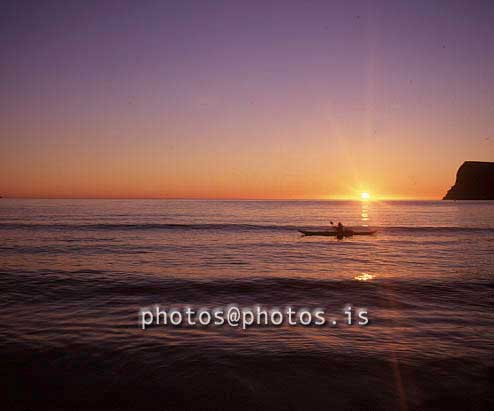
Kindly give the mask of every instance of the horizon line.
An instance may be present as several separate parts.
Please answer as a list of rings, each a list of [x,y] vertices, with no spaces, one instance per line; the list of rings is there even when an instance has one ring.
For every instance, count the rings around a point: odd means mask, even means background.
[[[283,197],[277,198],[270,197],[266,198],[244,197],[156,197],[152,196],[138,197],[114,196],[110,197],[102,196],[0,196],[0,199],[16,199],[49,200],[165,200],[215,201],[367,201],[371,202],[380,201],[439,201],[443,198],[433,197],[378,197],[367,200],[363,200],[357,197],[336,197],[332,198],[324,197],[302,198],[292,197],[287,198]]]

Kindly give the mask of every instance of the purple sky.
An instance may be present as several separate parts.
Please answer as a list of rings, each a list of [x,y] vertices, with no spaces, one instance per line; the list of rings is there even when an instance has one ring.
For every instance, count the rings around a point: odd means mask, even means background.
[[[0,29],[2,35],[0,114],[0,194],[15,196],[102,196],[299,198],[351,196],[362,190],[393,197],[440,197],[453,182],[457,167],[465,160],[494,160],[494,2],[490,1],[313,1],[245,2],[225,1],[99,1],[2,1]]]

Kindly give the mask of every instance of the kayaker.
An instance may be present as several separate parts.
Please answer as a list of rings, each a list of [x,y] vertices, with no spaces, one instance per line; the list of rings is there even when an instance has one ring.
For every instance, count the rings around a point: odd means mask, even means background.
[[[337,228],[336,229],[336,233],[337,239],[343,239],[344,237],[344,227],[341,222],[338,222]]]

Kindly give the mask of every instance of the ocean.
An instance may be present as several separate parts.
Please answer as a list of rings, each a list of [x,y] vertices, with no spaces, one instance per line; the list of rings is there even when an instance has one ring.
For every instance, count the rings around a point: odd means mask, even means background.
[[[0,352],[2,397],[7,409],[95,410],[256,409],[311,410],[348,409],[425,410],[448,409],[479,410],[492,408],[494,328],[493,301],[494,253],[494,202],[408,201],[230,201],[183,200],[54,200],[0,199]],[[142,329],[141,310],[157,305],[165,309],[192,307],[209,310],[218,307],[261,307],[268,310],[323,308],[338,325],[254,325],[245,327],[206,325],[155,325]],[[331,223],[378,229],[375,235],[344,238],[302,236],[297,229],[319,229]],[[345,323],[347,307],[366,311],[369,321],[366,325]]]

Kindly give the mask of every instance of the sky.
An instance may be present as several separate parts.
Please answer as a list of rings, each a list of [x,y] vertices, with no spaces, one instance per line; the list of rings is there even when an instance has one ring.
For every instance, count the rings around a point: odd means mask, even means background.
[[[0,195],[11,197],[198,198],[352,198],[364,191],[377,198],[441,198],[454,182],[456,170],[465,160],[494,161],[494,2],[488,1],[141,1],[114,0],[58,1],[6,1],[0,4],[0,33],[2,37],[0,60]]]

